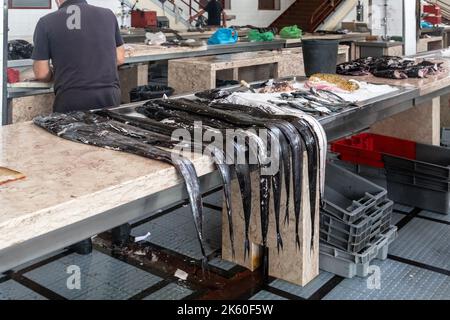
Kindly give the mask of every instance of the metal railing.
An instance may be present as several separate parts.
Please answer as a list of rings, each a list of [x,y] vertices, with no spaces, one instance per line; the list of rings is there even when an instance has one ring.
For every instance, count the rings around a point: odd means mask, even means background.
[[[188,9],[189,15],[190,17],[198,13],[201,9],[203,4],[208,2],[207,0],[203,1],[195,0],[179,0],[181,3],[185,5]],[[220,0],[221,3],[223,8],[225,7],[225,0]],[[178,0],[174,0],[176,1]]]
[[[200,7],[201,5],[199,1],[197,0],[180,0],[180,2],[184,4],[184,5],[188,7],[189,17],[190,17],[194,15],[199,12]],[[194,3],[196,6],[196,8],[193,7]]]

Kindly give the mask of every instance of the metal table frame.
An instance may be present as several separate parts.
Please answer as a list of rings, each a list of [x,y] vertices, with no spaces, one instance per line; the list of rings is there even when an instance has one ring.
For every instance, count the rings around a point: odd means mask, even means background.
[[[275,50],[285,48],[286,42],[285,40],[276,40],[269,42],[241,42],[231,45],[208,45],[207,49],[202,51],[181,52],[153,55],[146,55],[126,58],[125,63],[128,64],[133,64],[157,61],[203,56],[225,54],[245,52],[267,50]],[[24,59],[22,60],[14,60],[8,61],[8,67],[16,68],[23,67],[31,67],[33,62],[31,59]]]

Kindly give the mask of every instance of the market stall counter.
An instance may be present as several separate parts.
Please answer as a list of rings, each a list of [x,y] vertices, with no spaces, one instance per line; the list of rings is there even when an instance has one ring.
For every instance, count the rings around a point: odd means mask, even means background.
[[[28,122],[0,128],[0,138],[2,142],[0,152],[0,166],[14,170],[23,174],[26,178],[0,185],[0,198],[2,205],[0,209],[0,273],[26,262],[127,222],[140,220],[154,212],[185,201],[189,196],[182,181],[174,168],[170,165],[128,154],[70,142],[53,135]],[[373,123],[389,115],[412,108],[414,99],[419,96],[419,90],[413,87],[408,88],[400,87],[386,94],[381,94],[342,112],[319,119],[326,131],[330,141],[370,127]],[[222,181],[210,158],[203,156],[192,160],[194,166],[200,179],[202,193],[222,187]],[[305,284],[317,275],[318,267],[313,262],[311,272],[300,280]],[[116,111],[125,114],[132,113],[139,104],[121,106]]]

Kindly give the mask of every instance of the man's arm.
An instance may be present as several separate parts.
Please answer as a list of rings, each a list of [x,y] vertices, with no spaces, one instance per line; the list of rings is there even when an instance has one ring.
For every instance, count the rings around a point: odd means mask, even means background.
[[[33,69],[36,80],[44,82],[51,82],[53,79],[53,72],[50,66],[50,59],[51,59],[49,38],[48,38],[46,29],[45,24],[41,19],[36,26],[33,39],[34,47],[32,55],[33,63]]]
[[[37,80],[43,82],[51,82],[53,79],[53,72],[51,67],[50,66],[49,60],[35,60],[33,63],[33,69],[36,81]]]
[[[189,22],[192,22],[193,21],[204,14],[206,11],[203,9],[201,9],[198,13],[193,16],[189,18]]]
[[[119,26],[116,18],[114,14],[112,14],[112,18],[115,22],[115,31],[116,51],[116,62],[117,66],[119,66],[125,63],[125,52],[124,41],[121,35]]]
[[[124,45],[122,45],[116,48],[117,56],[117,66],[123,65],[125,62],[125,50]]]

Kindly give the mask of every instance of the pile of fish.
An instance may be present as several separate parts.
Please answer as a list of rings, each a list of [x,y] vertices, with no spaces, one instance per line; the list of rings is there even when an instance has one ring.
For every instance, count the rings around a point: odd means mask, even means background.
[[[243,92],[238,91],[232,92],[225,89],[215,89],[203,92],[197,94],[197,97],[209,101],[215,101],[221,103],[240,105],[244,105],[261,109],[270,114],[289,114],[299,116],[303,116],[306,114],[319,118],[349,109],[359,107],[356,103],[348,101],[339,96],[338,93],[351,93],[345,88],[352,88],[353,91],[359,88],[357,82],[347,81],[342,81],[342,78],[335,75],[333,76],[340,81],[332,82],[329,77],[323,78],[330,81],[321,80],[315,81],[306,81],[304,89],[295,88],[290,81],[272,82],[264,84],[262,88],[257,90],[253,90],[255,94],[273,94],[265,101],[255,100],[253,95]]]
[[[341,75],[362,76],[371,74],[377,77],[395,79],[420,78],[424,78],[429,75],[433,75],[443,70],[442,66],[443,62],[433,62],[425,60],[418,62],[414,60],[393,56],[385,56],[381,57],[372,57],[362,58],[337,65],[337,73]]]
[[[8,60],[30,59],[32,55],[33,49],[34,48],[32,44],[25,40],[17,39],[16,40],[12,40],[8,42]]]
[[[279,250],[283,248],[283,238],[280,230],[281,208],[285,205],[284,220],[289,222],[289,204],[293,202],[296,225],[295,243],[300,247],[299,224],[302,212],[303,168],[303,153],[307,153],[307,167],[310,195],[312,236],[311,241],[311,251],[314,238],[315,214],[321,202],[317,200],[317,192],[323,197],[326,151],[327,142],[325,132],[317,120],[307,115],[285,115],[268,112],[263,108],[232,104],[222,103],[214,99],[226,96],[222,91],[199,94],[202,99],[195,100],[183,99],[170,99],[151,100],[135,110],[145,117],[135,117],[108,110],[62,114],[55,113],[48,116],[41,116],[34,119],[35,124],[62,138],[82,143],[129,153],[172,164],[184,179],[189,195],[190,204],[203,257],[203,265],[206,266],[205,241],[203,230],[203,218],[202,199],[199,180],[194,166],[189,158],[180,154],[174,157],[175,148],[180,146],[180,141],[171,139],[174,130],[182,128],[188,130],[193,138],[199,126],[203,133],[209,130],[220,133],[224,140],[232,142],[235,152],[233,156],[241,160],[228,162],[230,156],[223,149],[212,146],[210,142],[189,141],[185,147],[191,147],[198,152],[210,154],[222,178],[232,249],[234,255],[234,237],[231,202],[240,200],[232,198],[231,188],[232,170],[234,168],[240,189],[245,223],[245,257],[249,254],[249,236],[253,190],[251,180],[251,172],[257,172],[259,176],[260,219],[261,223],[262,245],[266,248],[269,222],[269,213],[272,208],[275,216],[277,245]],[[256,133],[260,128],[268,131],[268,139],[263,139]],[[274,162],[278,167],[271,174],[267,170]],[[233,134],[242,139],[231,136],[227,129],[234,129]],[[286,190],[287,197],[281,197],[282,187]],[[266,273],[268,265],[266,256],[264,263]],[[256,164],[250,162],[251,156],[257,160]],[[273,202],[269,201],[273,194]]]

